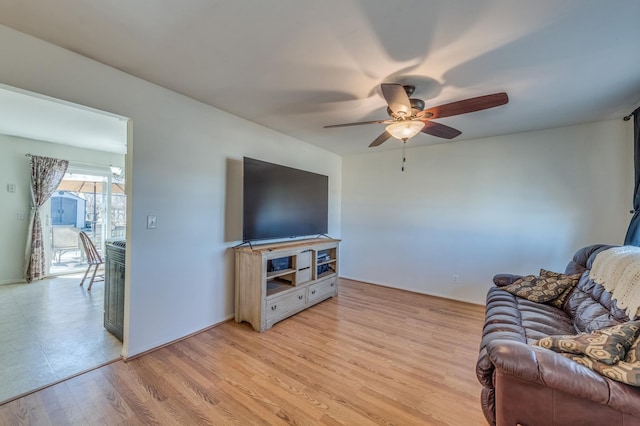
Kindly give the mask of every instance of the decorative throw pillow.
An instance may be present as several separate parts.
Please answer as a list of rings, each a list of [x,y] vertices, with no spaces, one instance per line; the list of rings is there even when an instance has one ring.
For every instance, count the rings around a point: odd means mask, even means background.
[[[561,309],[566,299],[573,289],[577,284],[583,273],[579,273],[568,275],[554,272],[543,269],[540,269],[540,276],[547,278],[556,278],[560,280],[568,279],[572,281],[571,285],[556,298],[549,301],[548,303],[553,306]]]
[[[562,294],[570,286],[575,285],[571,279],[564,277],[559,279],[558,277],[545,277],[529,275],[519,279],[511,284],[501,288],[517,296],[525,298],[531,301],[542,303],[547,302],[556,298]]]
[[[640,336],[638,336],[634,343],[631,346],[627,351],[627,353],[624,361],[628,363],[633,363],[640,362]]]
[[[634,386],[640,386],[640,362],[632,362],[621,361],[613,365],[608,365],[604,363],[596,361],[587,356],[565,353],[560,354],[573,360],[586,367],[600,374],[613,380],[628,384]]]
[[[585,355],[596,361],[609,365],[614,364],[625,358],[627,352],[635,342],[640,330],[640,321],[633,321],[624,323],[590,333],[581,333],[577,335],[570,335],[548,336],[533,344],[556,352]]]

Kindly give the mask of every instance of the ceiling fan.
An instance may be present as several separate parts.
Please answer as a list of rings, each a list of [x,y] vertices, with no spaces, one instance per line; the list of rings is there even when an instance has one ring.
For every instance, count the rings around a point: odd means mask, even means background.
[[[425,104],[423,100],[411,98],[416,86],[388,83],[383,83],[380,88],[388,105],[387,112],[391,118],[387,119],[324,126],[324,128],[342,127],[369,124],[387,124],[386,130],[371,143],[369,147],[378,146],[393,137],[405,141],[421,132],[446,139],[452,139],[463,133],[452,127],[430,120],[474,112],[495,107],[508,103],[508,94],[503,92],[467,99],[424,109]]]

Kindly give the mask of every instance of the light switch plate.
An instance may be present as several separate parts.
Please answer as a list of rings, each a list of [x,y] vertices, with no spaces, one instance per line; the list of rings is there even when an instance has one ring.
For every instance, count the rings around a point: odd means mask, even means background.
[[[154,215],[151,215],[147,216],[147,229],[154,229],[156,228],[157,220],[156,216]]]

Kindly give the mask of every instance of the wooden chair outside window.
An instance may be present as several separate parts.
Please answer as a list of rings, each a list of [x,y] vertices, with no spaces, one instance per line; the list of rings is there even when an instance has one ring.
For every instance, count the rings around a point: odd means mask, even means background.
[[[88,287],[87,290],[90,291],[95,279],[96,279],[96,274],[100,265],[104,264],[103,260],[89,236],[85,232],[81,231],[79,233],[89,265],[80,284],[82,286],[87,277],[92,266],[95,266],[95,268]],[[100,280],[104,280],[104,277],[100,277],[99,276]]]

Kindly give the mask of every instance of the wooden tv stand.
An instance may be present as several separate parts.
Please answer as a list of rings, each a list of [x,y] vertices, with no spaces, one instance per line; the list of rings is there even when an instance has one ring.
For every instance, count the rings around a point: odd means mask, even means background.
[[[338,288],[338,252],[340,240],[323,238],[317,238],[278,243],[249,246],[235,247],[235,322],[247,321],[255,330],[262,332],[272,327],[276,322],[280,321],[328,298],[337,296]]]

